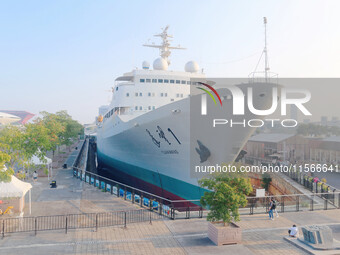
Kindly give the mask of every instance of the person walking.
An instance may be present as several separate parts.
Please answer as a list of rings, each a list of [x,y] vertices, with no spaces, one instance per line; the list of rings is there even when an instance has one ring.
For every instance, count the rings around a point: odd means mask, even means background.
[[[273,197],[272,200],[272,206],[273,214],[275,211],[276,217],[279,217],[279,215],[276,208],[277,207],[277,203],[275,199]]]
[[[271,220],[274,220],[273,211],[273,207],[272,209],[273,205],[273,202],[271,198],[269,206],[269,213],[268,211],[269,215],[269,219]]]
[[[37,180],[38,178],[38,174],[35,170],[33,174],[33,178],[34,184]]]

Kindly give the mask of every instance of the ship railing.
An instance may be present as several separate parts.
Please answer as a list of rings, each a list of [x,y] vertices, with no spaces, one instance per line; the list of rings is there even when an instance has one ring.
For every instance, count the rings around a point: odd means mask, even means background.
[[[74,176],[89,184],[94,186],[104,192],[108,192],[127,201],[129,201],[151,211],[174,220],[175,219],[201,218],[206,217],[209,212],[209,210],[202,207],[199,199],[191,200],[173,200],[159,196],[143,190],[136,188],[84,170],[74,167]],[[241,215],[247,215],[267,213],[270,200],[273,198],[277,201],[277,209],[278,213],[289,212],[321,210],[340,209],[340,192],[333,191],[323,193],[306,195],[306,194],[283,195],[259,197],[247,197],[248,202],[246,206],[239,209]]]
[[[248,75],[248,82],[251,83],[271,83],[278,84],[278,75],[277,73],[261,71],[257,71],[259,72],[253,72]]]
[[[125,184],[91,172],[86,170],[86,164],[83,168],[76,166],[73,167],[73,176],[101,190],[131,202],[149,210],[170,218],[170,219],[183,218],[188,218],[205,217],[209,211],[209,210],[204,209],[200,202],[200,199],[186,200],[172,200]],[[278,195],[274,197],[280,205],[279,212],[291,211],[314,210],[322,209],[324,210],[340,208],[340,192],[336,190],[322,190],[318,193],[313,193],[309,195],[303,194]],[[273,196],[267,196],[265,197],[247,197],[248,202],[246,207],[239,208],[240,214],[244,214],[267,213],[269,202]],[[82,147],[87,148],[86,143],[84,143]]]

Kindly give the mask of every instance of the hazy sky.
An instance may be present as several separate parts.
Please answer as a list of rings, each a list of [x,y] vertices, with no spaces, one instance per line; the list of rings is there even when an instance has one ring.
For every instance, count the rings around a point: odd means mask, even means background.
[[[36,114],[44,110],[52,112],[65,109],[76,119],[84,123],[92,122],[100,105],[107,104],[110,97],[109,91],[115,77],[141,66],[142,60],[147,60],[151,63],[158,55],[158,50],[141,46],[148,40],[159,42],[157,38],[151,37],[166,25],[170,25],[169,33],[174,35],[174,45],[180,44],[188,50],[173,52],[171,69],[183,70],[186,62],[190,60],[196,60],[208,76],[231,77],[246,77],[255,67],[263,47],[263,16],[268,17],[268,41],[270,65],[272,70],[279,73],[280,77],[340,77],[340,1],[311,0],[257,1],[252,0],[214,1],[203,0],[185,1],[104,1],[67,0],[43,1],[13,1],[0,1],[0,109],[26,110]]]

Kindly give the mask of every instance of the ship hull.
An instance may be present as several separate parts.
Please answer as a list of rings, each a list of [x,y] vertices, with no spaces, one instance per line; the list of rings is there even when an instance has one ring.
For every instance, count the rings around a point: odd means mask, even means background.
[[[98,129],[97,142],[97,149],[98,165],[107,175],[120,182],[157,195],[170,200],[199,200],[206,190],[200,187],[198,181],[202,176],[198,177],[190,173],[190,168],[196,164],[200,164],[200,157],[195,151],[198,140],[211,151],[211,157],[204,163],[208,165],[218,162],[232,162],[236,157],[253,131],[253,127],[235,128],[217,127],[214,131],[214,136],[208,136],[200,131],[200,127],[189,125],[197,125],[190,114],[195,100],[198,105],[200,96],[196,96],[165,105],[157,109],[125,122],[117,115],[103,123],[102,127]],[[257,94],[268,95],[260,98],[253,98],[258,109],[267,109],[271,102],[271,92],[273,85],[263,84],[256,87]],[[223,103],[223,108],[209,107],[209,114],[210,118],[223,112],[225,119],[236,117],[232,113],[232,101]],[[242,118],[249,119],[257,117],[247,111]],[[222,95],[227,92],[223,90],[217,90]],[[240,86],[241,90],[246,91],[246,86]]]

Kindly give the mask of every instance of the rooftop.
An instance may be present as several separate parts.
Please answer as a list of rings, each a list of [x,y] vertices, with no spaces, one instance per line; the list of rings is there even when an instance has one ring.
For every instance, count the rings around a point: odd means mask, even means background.
[[[268,142],[275,143],[283,141],[291,137],[295,136],[295,134],[274,133],[269,133],[267,134],[261,134],[255,135],[249,139],[249,141],[258,142]]]
[[[323,139],[323,141],[330,142],[340,142],[340,136],[331,136],[333,137],[328,137]]]

